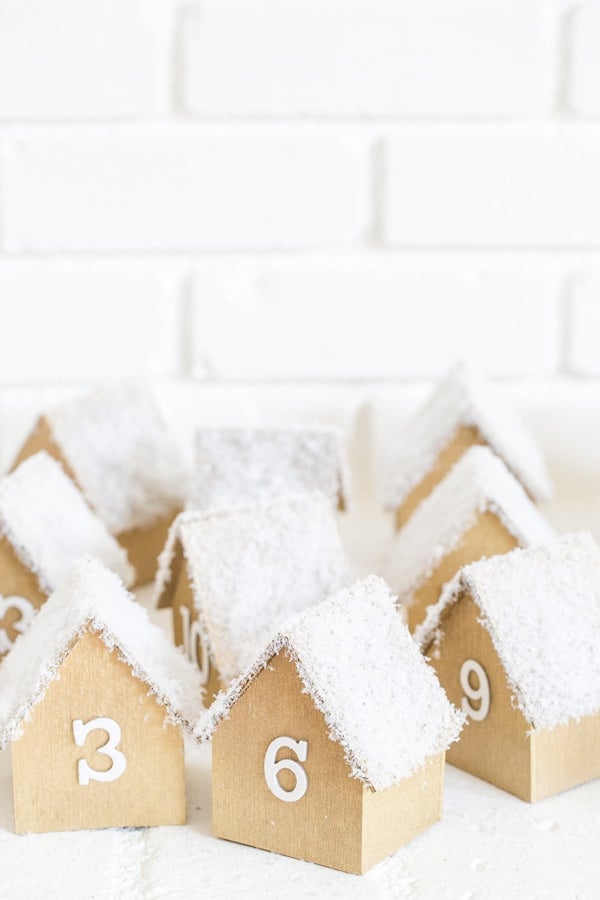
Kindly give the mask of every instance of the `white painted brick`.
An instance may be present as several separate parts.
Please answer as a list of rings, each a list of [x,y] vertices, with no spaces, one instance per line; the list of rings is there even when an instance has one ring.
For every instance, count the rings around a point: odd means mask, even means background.
[[[600,272],[591,272],[576,278],[571,289],[571,300],[569,305],[570,319],[567,326],[568,342],[568,365],[570,370],[577,373],[596,376],[600,375]]]
[[[409,0],[229,0],[205,0],[187,10],[183,20],[183,70],[187,108],[199,114],[432,115],[489,115],[518,114],[546,109],[550,101],[552,23],[538,0]]]
[[[253,263],[225,261],[199,267],[194,284],[194,373],[199,377],[239,379],[321,379],[402,378],[443,373],[458,357],[467,356],[489,372],[509,375],[551,372],[558,366],[558,278],[539,265],[470,262],[450,263],[438,259],[409,264],[392,262],[378,254],[368,262],[347,261],[311,262],[289,260]]]
[[[441,246],[570,247],[600,245],[600,179],[597,172],[600,155],[600,128],[593,126],[570,127],[550,126],[511,128],[498,126],[483,129],[461,128],[409,130],[390,139],[385,157],[384,238],[387,244],[401,246]]]
[[[174,298],[174,289],[162,278],[147,272],[135,272],[128,268],[107,269],[100,265],[22,264],[0,264],[0,383],[5,384],[127,377],[177,374],[179,370],[179,305]]]
[[[4,0],[0,5],[0,118],[21,119],[35,118],[52,119],[106,117],[118,117],[156,113],[164,109],[167,80],[166,40],[168,29],[157,5],[143,0]]]
[[[568,57],[572,65],[569,74],[570,94],[570,106],[575,112],[585,115],[600,115],[600,5],[585,4],[572,11],[569,30],[570,42]]]
[[[5,168],[5,240],[10,251],[182,250],[236,248],[289,248],[351,243],[364,234],[369,216],[367,146],[340,135],[315,134],[312,130],[284,131],[268,128],[249,134],[243,131],[181,130],[167,134],[152,131],[132,134],[41,137],[22,141],[9,155]]]

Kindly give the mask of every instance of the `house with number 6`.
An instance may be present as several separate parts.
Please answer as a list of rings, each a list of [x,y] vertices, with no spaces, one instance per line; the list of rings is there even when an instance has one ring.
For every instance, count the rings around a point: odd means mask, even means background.
[[[430,607],[425,622],[415,631],[415,638],[430,661],[449,697],[469,719],[459,742],[449,749],[447,761],[531,803],[600,777],[600,549],[589,534],[575,534],[536,548],[520,549],[466,566],[448,586],[437,604]]]
[[[287,622],[249,668],[200,718],[195,733],[200,742],[212,737],[213,831],[219,837],[357,874],[364,872],[440,819],[445,750],[460,732],[464,716],[451,705],[396,612],[393,598],[383,580],[372,576],[299,613]]]
[[[0,681],[0,749],[12,744],[14,813],[16,833],[59,831],[76,829],[183,824],[186,818],[182,730],[191,729],[202,707],[202,690],[197,670],[149,620],[144,609],[128,595],[117,576],[90,558],[79,561],[46,603],[3,663]]]

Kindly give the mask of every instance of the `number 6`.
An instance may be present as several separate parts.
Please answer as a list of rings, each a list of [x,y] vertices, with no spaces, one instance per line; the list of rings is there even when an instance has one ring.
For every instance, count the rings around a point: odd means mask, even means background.
[[[87,786],[92,779],[101,782],[111,782],[116,780],[124,773],[127,763],[126,758],[123,753],[116,748],[121,739],[121,729],[117,722],[110,718],[104,717],[97,717],[84,724],[81,720],[74,720],[72,724],[73,728],[74,739],[77,746],[84,746],[86,738],[91,731],[98,729],[106,731],[108,738],[107,742],[96,751],[107,755],[112,763],[110,769],[103,771],[99,771],[90,767],[86,761],[81,758],[78,762],[78,780],[80,785]]]
[[[485,670],[477,661],[470,659],[464,662],[460,671],[460,684],[466,695],[461,701],[461,710],[474,721],[483,721],[488,715],[490,704],[490,686]],[[470,677],[472,673],[477,677],[479,687],[475,688],[471,685]],[[469,700],[480,701],[479,707],[474,709]]]
[[[308,743],[304,740],[296,741],[289,737],[280,737],[273,740],[268,746],[264,759],[264,773],[267,785],[273,794],[279,799],[286,802],[293,802],[301,799],[306,792],[308,785],[307,773],[296,760],[286,758],[276,761],[277,752],[284,747],[293,751],[301,762],[306,762],[308,749]],[[286,768],[294,774],[296,781],[295,787],[289,791],[282,788],[277,777],[278,773]]]

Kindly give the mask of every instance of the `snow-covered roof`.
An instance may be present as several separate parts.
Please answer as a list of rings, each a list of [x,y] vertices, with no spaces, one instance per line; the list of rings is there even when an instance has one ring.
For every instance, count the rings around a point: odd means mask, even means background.
[[[522,423],[496,394],[491,386],[465,364],[454,367],[438,386],[430,398],[404,426],[385,485],[385,504],[391,509],[401,506],[410,492],[431,469],[440,452],[450,441],[460,426],[473,426],[502,459],[536,501],[547,499],[552,490],[545,464],[539,448]]]
[[[383,790],[406,777],[422,766],[426,759],[443,751],[458,737],[464,718],[449,702],[434,673],[420,653],[395,609],[395,601],[384,581],[371,575],[314,607],[307,609],[288,621],[254,663],[227,691],[219,694],[210,709],[200,716],[195,732],[200,741],[207,739],[253,679],[281,649],[294,661],[303,686],[325,718],[330,738],[342,746],[352,775],[377,790]]]
[[[535,728],[548,729],[567,721],[600,712],[600,549],[589,533],[577,533],[540,547],[515,550],[508,554],[477,562],[465,567],[443,593],[438,603],[430,607],[425,622],[415,631],[415,640],[426,653],[433,643],[435,654],[443,637],[444,614],[467,591],[480,609],[480,622],[487,629],[505,672],[516,703],[527,721]]]
[[[346,506],[348,501],[348,477],[340,430],[334,427],[317,426],[313,427],[263,428],[202,428],[195,433],[195,465],[187,508],[204,510],[273,499],[280,496],[315,490],[322,491],[336,507],[340,501]]]
[[[286,618],[309,605],[318,603],[351,580],[333,511],[327,499],[318,492],[261,504],[206,513],[183,512],[173,524],[164,550],[160,557],[155,592],[157,605],[174,578],[173,562],[179,546],[182,550],[198,616],[199,626],[209,653],[223,680],[229,682],[248,666]]]
[[[147,684],[149,691],[166,709],[169,719],[189,729],[197,719],[202,706],[202,690],[199,672],[166,637],[160,628],[151,623],[146,612],[126,591],[118,577],[96,561],[88,558],[78,562],[41,609],[27,632],[20,637],[2,664],[0,682],[0,748],[20,736],[22,723],[34,705],[43,700],[48,686],[58,674],[59,667],[78,637],[87,629],[98,634],[109,649],[116,648],[120,657],[132,670],[133,675]]]
[[[521,485],[489,447],[476,445],[467,451],[426,499],[422,501],[406,524],[394,537],[389,556],[387,574],[393,589],[397,592],[402,603],[409,604],[421,584],[429,578],[444,557],[459,546],[466,531],[475,525],[479,515],[487,511],[494,513],[506,528],[523,547],[551,541],[556,536],[553,529],[529,498]]]
[[[137,382],[101,387],[88,394],[68,401],[45,413],[52,434],[84,495],[111,532],[117,534],[130,529],[149,525],[174,512],[183,505],[186,487],[186,473],[179,451],[172,440],[149,390]]]
[[[39,452],[26,460],[11,473],[0,479],[0,533],[10,544],[19,560],[34,573],[43,592],[48,593],[55,588],[76,560],[81,556],[88,555],[97,559],[120,575],[127,584],[133,583],[134,571],[128,562],[126,552],[109,533],[102,521],[94,514],[77,488],[58,463],[45,452]]]

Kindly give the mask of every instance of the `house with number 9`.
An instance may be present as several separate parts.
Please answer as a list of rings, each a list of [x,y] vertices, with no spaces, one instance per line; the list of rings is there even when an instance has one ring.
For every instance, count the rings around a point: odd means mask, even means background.
[[[14,813],[16,833],[94,828],[183,824],[186,818],[182,729],[191,729],[202,707],[202,690],[197,670],[149,620],[144,609],[128,596],[119,578],[95,560],[80,560],[49,599],[3,663],[0,681],[0,748],[12,743]]]
[[[198,667],[206,688],[205,701],[209,706],[217,692],[250,666],[280,625],[290,616],[304,608],[324,600],[327,596],[351,581],[334,513],[327,498],[322,493],[314,492],[231,509],[183,513],[175,520],[159,564],[155,595],[156,605],[172,607],[174,640]]]
[[[415,638],[430,661],[451,701],[461,708],[469,720],[460,739],[448,752],[449,762],[529,802],[537,801],[600,776],[600,549],[589,534],[575,534],[536,548],[520,549],[466,566],[447,587],[437,604],[430,607],[425,621],[416,631]]]
[[[86,554],[96,558],[120,575],[127,585],[133,582],[134,572],[128,561],[126,553],[90,508],[77,488],[64,472],[59,463],[42,451],[26,460],[10,474],[0,479],[0,660],[10,651],[18,637],[26,631],[35,614],[78,557]]]
[[[354,873],[363,873],[440,819],[445,749],[458,737],[464,718],[453,708],[395,610],[395,600],[382,580],[372,576],[305,610],[287,622],[250,667],[200,718],[195,733],[200,742],[212,737],[213,829],[216,836]]]

